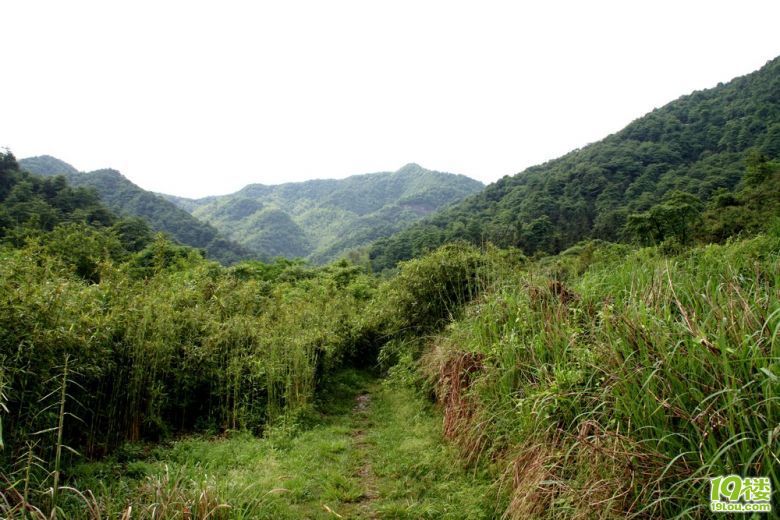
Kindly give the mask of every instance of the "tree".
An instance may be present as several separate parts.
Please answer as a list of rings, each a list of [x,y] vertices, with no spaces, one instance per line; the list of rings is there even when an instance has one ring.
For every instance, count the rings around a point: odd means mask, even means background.
[[[692,240],[692,229],[701,219],[702,206],[701,202],[696,196],[675,189],[667,196],[663,202],[654,206],[648,211],[629,215],[625,228],[627,236],[632,236],[641,243],[647,245],[658,243],[670,238],[674,238],[684,245]]]
[[[53,231],[43,236],[41,240],[45,242],[45,249],[53,256],[57,257],[66,263],[79,276],[89,282],[96,283],[100,281],[100,264],[108,260],[119,260],[125,252],[116,236],[108,230],[95,228],[84,223],[69,223],[57,226]]]
[[[112,230],[116,233],[123,246],[130,252],[136,252],[140,251],[150,243],[153,237],[152,233],[149,226],[146,221],[138,217],[129,217],[118,221],[112,226]]]
[[[768,158],[756,148],[749,150],[745,160],[746,168],[744,177],[744,181],[747,186],[754,187],[763,183],[772,174],[772,165]]]
[[[4,152],[0,152],[0,201],[4,200],[14,183],[14,172],[18,171],[18,165],[15,158],[11,152],[7,150]]]
[[[702,202],[695,196],[678,190],[674,190],[668,195],[663,203],[651,209],[651,214],[658,220],[665,231],[664,238],[673,237],[677,239],[684,244],[690,243],[691,237],[691,230],[695,224],[699,221],[702,209]]]

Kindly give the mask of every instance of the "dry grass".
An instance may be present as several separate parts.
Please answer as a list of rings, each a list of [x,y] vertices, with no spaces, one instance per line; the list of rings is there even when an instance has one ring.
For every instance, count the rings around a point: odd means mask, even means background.
[[[432,347],[420,361],[429,381],[433,383],[437,402],[441,405],[443,413],[443,433],[446,438],[455,442],[468,462],[476,462],[488,442],[488,438],[482,428],[478,417],[479,407],[473,395],[469,392],[474,380],[483,369],[483,355],[476,353],[453,351],[441,342]]]
[[[540,516],[549,508],[556,496],[564,490],[564,482],[555,476],[556,462],[554,447],[546,444],[528,445],[518,453],[511,462],[502,480],[511,486],[510,502],[502,518],[509,520],[520,520]]]

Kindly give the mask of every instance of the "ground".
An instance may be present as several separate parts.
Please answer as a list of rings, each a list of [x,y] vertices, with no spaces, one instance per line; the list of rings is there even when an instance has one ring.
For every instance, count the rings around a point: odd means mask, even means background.
[[[108,511],[118,513],[135,501],[132,518],[191,518],[203,517],[205,511],[214,511],[209,518],[271,518],[275,519],[336,518],[372,519],[377,518],[494,518],[497,514],[489,479],[479,471],[464,467],[456,451],[441,437],[441,416],[426,400],[407,387],[385,383],[363,372],[347,371],[335,378],[317,406],[317,416],[279,426],[261,439],[246,433],[217,438],[184,438],[164,448],[156,448],[151,455],[106,467],[107,462],[87,464],[80,469],[82,487],[102,481],[103,491],[95,493]],[[120,477],[106,487],[106,471],[112,471]]]

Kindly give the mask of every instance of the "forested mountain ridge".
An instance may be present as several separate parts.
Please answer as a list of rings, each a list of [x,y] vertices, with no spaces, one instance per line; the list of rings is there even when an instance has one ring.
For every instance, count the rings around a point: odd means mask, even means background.
[[[428,170],[414,164],[408,164],[397,171],[358,175],[342,179],[314,180],[276,185],[251,184],[233,194],[194,200],[165,195],[168,199],[200,219],[208,222],[237,242],[261,254],[268,256],[305,257],[317,263],[332,260],[351,250],[365,246],[375,240],[398,231],[426,215],[482,189],[482,183],[464,176]]]
[[[180,243],[205,250],[207,256],[226,264],[232,263],[255,256],[248,250],[225,238],[212,226],[197,219],[171,202],[158,195],[140,188],[115,169],[103,169],[90,172],[80,172],[72,166],[54,157],[44,155],[19,160],[20,168],[36,175],[48,176],[63,175],[73,187],[94,188],[101,200],[114,212],[120,215],[135,216],[145,219],[154,231],[161,231],[169,234]]]
[[[154,237],[146,221],[137,217],[120,218],[105,206],[94,189],[83,187],[72,187],[63,175],[39,176],[20,169],[13,154],[0,152],[0,254],[17,249],[29,248],[41,257],[54,259],[58,268],[88,283],[99,283],[101,270],[109,262],[120,263],[127,262],[142,275],[149,266],[153,253],[148,248]],[[165,255],[171,258],[198,257],[197,253],[190,248],[163,243],[162,235],[160,245],[166,249]],[[0,338],[9,331],[1,330]]]
[[[600,141],[491,184],[483,191],[400,232],[373,245],[369,254],[376,269],[387,268],[452,240],[463,239],[476,243],[488,241],[500,246],[516,246],[530,254],[538,251],[556,253],[585,238],[599,238],[612,241],[630,239],[636,230],[631,228],[632,215],[641,217],[673,195],[690,194],[700,203],[712,202],[717,195],[736,189],[742,178],[749,149],[763,157],[763,161],[780,157],[780,58],[776,58],[757,71],[712,88],[686,95],[636,120],[620,131]],[[633,218],[635,225],[642,218]]]

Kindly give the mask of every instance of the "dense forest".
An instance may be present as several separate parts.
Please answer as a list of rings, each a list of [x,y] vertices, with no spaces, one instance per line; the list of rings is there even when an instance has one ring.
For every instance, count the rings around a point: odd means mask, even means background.
[[[502,181],[371,246],[372,266],[343,259],[322,266],[300,260],[243,261],[227,266],[205,257],[202,250],[177,243],[141,218],[116,211],[98,191],[69,183],[84,175],[39,165],[40,177],[23,170],[11,152],[0,153],[0,481],[0,515],[10,519],[97,518],[199,519],[300,518],[709,518],[709,477],[734,474],[769,478],[773,490],[780,489],[778,421],[780,417],[780,168],[777,127],[780,59],[756,73],[677,100],[605,140]],[[397,173],[421,174],[417,166],[375,180],[368,193],[319,181],[292,188],[285,208],[309,207],[307,190],[332,189],[326,210],[401,220],[398,211],[426,212],[447,202],[426,174],[414,188]],[[263,194],[276,188],[254,185],[238,196],[177,203],[228,221],[263,219],[292,233],[304,224]],[[296,247],[311,254],[311,236],[303,232]],[[272,248],[277,235],[260,233],[257,244]]]
[[[201,222],[162,197],[138,187],[116,170],[105,169],[81,173],[72,166],[51,156],[38,156],[19,160],[21,168],[31,173],[43,176],[63,175],[72,186],[91,188],[95,190],[104,204],[117,215],[142,218],[153,231],[160,231],[168,234],[179,243],[204,250],[207,257],[228,265],[246,259],[259,258],[256,254],[228,239],[209,224]]]
[[[318,180],[269,186],[257,184],[250,185],[231,195],[193,200],[167,196],[171,200],[196,217],[213,225],[225,235],[264,257],[305,258],[319,264],[338,259],[348,253],[357,251],[379,238],[389,236],[425,216],[482,189],[482,183],[464,176],[427,170],[415,164],[409,164],[396,171],[353,176],[338,180]]]
[[[375,269],[385,269],[452,240],[461,239],[477,244],[488,242],[501,246],[519,247],[528,253],[557,253],[585,238],[595,238],[612,241],[632,241],[640,230],[640,222],[648,213],[664,211],[663,207],[678,204],[681,191],[697,199],[696,205],[719,204],[728,206],[726,195],[741,181],[747,149],[752,148],[765,157],[780,158],[780,59],[774,59],[758,71],[713,88],[686,95],[636,120],[622,130],[600,141],[492,184],[483,191],[388,238],[379,240],[371,247],[370,256]],[[740,209],[730,208],[731,217],[738,219],[728,225],[755,229],[751,220],[740,215]],[[720,231],[715,228],[696,231],[715,239]],[[650,237],[653,241],[663,240],[669,233],[663,230]]]

